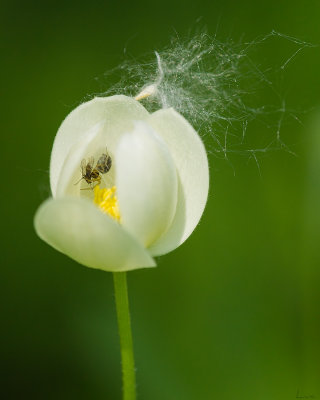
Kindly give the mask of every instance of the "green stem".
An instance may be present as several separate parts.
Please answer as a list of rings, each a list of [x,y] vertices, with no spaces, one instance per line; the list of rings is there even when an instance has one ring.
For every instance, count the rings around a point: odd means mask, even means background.
[[[122,369],[123,393],[123,400],[136,400],[136,395],[135,370],[134,362],[133,345],[130,320],[128,296],[127,285],[126,272],[113,272],[116,304],[121,351]]]

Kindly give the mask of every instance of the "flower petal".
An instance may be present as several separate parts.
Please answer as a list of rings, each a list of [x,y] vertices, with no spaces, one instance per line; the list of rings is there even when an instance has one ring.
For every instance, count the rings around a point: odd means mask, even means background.
[[[148,122],[162,138],[168,147],[177,169],[179,184],[177,210],[171,226],[167,233],[149,248],[150,255],[161,255],[173,250],[186,240],[193,231],[198,223],[204,210],[208,195],[209,181],[209,175],[208,162],[205,148],[198,134],[188,122],[178,113],[172,109],[164,109],[156,112],[149,117]]]
[[[172,158],[163,140],[145,123],[140,121],[135,123],[135,129],[123,137],[119,145],[116,155],[116,184],[122,224],[134,236],[146,247],[150,246],[157,239],[164,234],[171,224],[176,209],[177,197],[177,182],[176,169]]]
[[[103,124],[100,122],[87,131],[85,136],[76,142],[71,148],[63,163],[57,184],[55,197],[62,197],[66,195],[79,196],[81,187],[79,184],[79,179],[81,179],[80,161],[85,158],[88,154],[92,154],[94,148],[99,148],[99,140],[102,134],[100,134]]]
[[[56,135],[52,151],[50,165],[50,183],[53,196],[56,195],[58,181],[65,161],[72,147],[78,142],[84,139],[93,126],[100,124],[104,124],[103,133],[107,141],[104,146],[108,145],[108,149],[116,145],[114,142],[117,142],[122,133],[132,129],[133,125],[133,120],[142,120],[147,118],[149,114],[143,106],[137,101],[129,97],[120,95],[102,98],[98,97],[88,102],[82,104],[70,113],[62,123]]]
[[[82,264],[88,267],[101,269],[108,271],[125,271],[139,268],[155,266],[155,262],[141,245],[115,221],[111,219],[108,215],[103,214],[98,208],[87,200],[75,197],[67,197],[58,199],[49,199],[41,205],[36,214],[34,223],[37,234],[46,242],[56,249]]]

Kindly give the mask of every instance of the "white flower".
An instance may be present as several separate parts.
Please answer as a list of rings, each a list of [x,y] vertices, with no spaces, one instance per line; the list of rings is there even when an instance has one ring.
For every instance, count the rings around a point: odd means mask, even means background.
[[[201,139],[189,123],[173,109],[161,109],[151,115],[137,100],[120,95],[104,98],[96,98],[79,106],[66,117],[57,133],[52,150],[50,168],[50,182],[53,197],[44,202],[37,211],[35,218],[35,228],[39,236],[54,248],[86,266],[111,271],[122,271],[155,266],[153,257],[168,253],[185,241],[197,225],[205,207],[208,191],[209,178],[207,156]],[[80,166],[82,159],[93,157],[97,161],[106,149],[112,160],[112,166],[109,172],[101,175],[101,183],[92,190],[84,178],[79,182],[82,176]]]

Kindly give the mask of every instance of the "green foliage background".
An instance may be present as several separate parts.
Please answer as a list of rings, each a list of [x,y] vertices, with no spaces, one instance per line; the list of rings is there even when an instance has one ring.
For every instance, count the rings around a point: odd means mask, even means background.
[[[201,15],[202,23],[221,40],[229,38],[250,40],[276,30],[316,44],[320,42],[320,5],[319,1],[188,0],[181,2],[176,0],[124,2],[100,1],[5,1],[1,2],[1,112],[1,157],[2,163],[1,214],[1,398],[6,399],[121,399],[120,358],[111,274],[85,268],[55,251],[37,238],[33,229],[33,216],[39,204],[49,196],[48,165],[53,138],[62,119],[89,94],[105,90],[109,83],[99,78],[123,58],[123,48],[133,58],[166,45],[175,31],[184,35]],[[320,397],[319,377],[320,349],[319,289],[320,277],[319,235],[320,231],[320,50],[316,47],[301,52],[286,68],[281,85],[288,107],[305,112],[298,114],[303,124],[292,121],[282,126],[281,134],[298,156],[283,151],[264,154],[259,159],[261,175],[253,159],[234,154],[230,163],[210,155],[211,185],[209,201],[201,223],[187,242],[174,252],[159,259],[157,269],[129,273],[129,285],[137,369],[139,400],[235,400],[289,400],[301,396]],[[256,63],[280,66],[281,57],[293,53],[289,43],[279,39],[256,51]],[[266,142],[271,141],[275,129],[261,128],[255,133]],[[269,103],[268,94],[262,91],[260,101]],[[209,148],[215,144],[207,140]]]

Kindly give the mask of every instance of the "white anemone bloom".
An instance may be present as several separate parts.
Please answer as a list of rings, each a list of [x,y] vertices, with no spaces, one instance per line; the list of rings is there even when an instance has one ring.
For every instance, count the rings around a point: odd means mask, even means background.
[[[50,181],[52,196],[40,206],[35,217],[35,228],[40,238],[59,251],[86,266],[114,272],[156,266],[153,257],[170,252],[184,242],[193,231],[201,218],[207,200],[209,181],[208,162],[204,146],[199,136],[187,120],[173,109],[162,109],[151,114],[136,100],[126,96],[118,95],[104,98],[98,97],[79,106],[66,117],[57,133],[52,150],[50,168]],[[80,169],[81,161],[94,158],[95,164],[101,155],[107,152],[113,163],[108,173],[97,174],[98,178],[93,185],[86,182]]]

